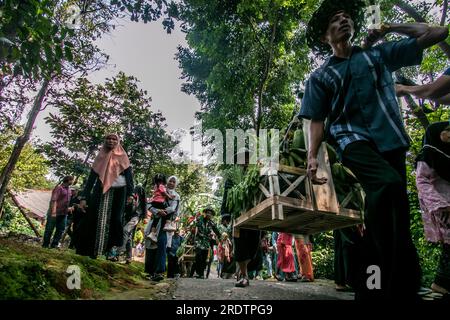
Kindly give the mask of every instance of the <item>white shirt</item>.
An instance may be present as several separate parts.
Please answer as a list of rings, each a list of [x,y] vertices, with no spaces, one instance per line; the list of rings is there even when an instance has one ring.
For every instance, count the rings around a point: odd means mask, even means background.
[[[116,179],[112,184],[111,187],[114,188],[123,187],[127,185],[126,182],[125,176],[123,175],[119,175]]]

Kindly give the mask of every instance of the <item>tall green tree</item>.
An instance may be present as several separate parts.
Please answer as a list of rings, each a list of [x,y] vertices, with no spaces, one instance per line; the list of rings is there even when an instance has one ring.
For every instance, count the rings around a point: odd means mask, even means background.
[[[186,81],[182,88],[184,92],[195,95],[201,103],[201,110],[196,117],[201,120],[204,130],[212,128],[223,130],[240,128],[247,129],[278,128],[286,124],[291,118],[296,96],[296,89],[293,79],[301,79],[307,71],[307,50],[303,44],[299,25],[304,7],[304,1],[281,1],[275,0],[251,1],[247,0],[211,1],[196,1],[184,0],[179,3],[177,18],[181,20],[189,47],[185,48],[180,47],[177,55]]]
[[[144,1],[136,0],[111,1],[105,0],[47,0],[43,1],[25,0],[5,0],[0,2],[0,71],[0,100],[7,100],[2,95],[5,76],[22,76],[37,83],[42,80],[28,115],[24,133],[17,139],[9,159],[0,173],[0,207],[1,207],[8,184],[24,146],[29,141],[37,115],[42,110],[45,99],[51,92],[67,86],[64,82],[70,81],[78,74],[86,75],[89,71],[100,68],[104,63],[105,54],[99,59],[100,51],[93,42],[114,27],[115,19],[126,16],[125,11],[131,12],[131,20],[139,21],[139,16],[146,22],[158,19],[172,7],[171,3],[165,0]],[[169,33],[173,26],[171,18],[163,20],[163,24]],[[13,110],[13,116],[18,116],[24,108]],[[74,8],[78,8],[79,15],[73,16]],[[74,24],[73,18],[79,21]]]
[[[44,157],[34,145],[27,142],[20,156],[14,172],[11,178],[11,191],[21,191],[25,189],[44,189],[50,187],[49,181],[46,177],[50,172],[47,160]],[[15,127],[14,130],[4,130],[0,135],[0,167],[4,165],[8,160],[8,156],[13,148],[16,138],[20,135],[23,130],[23,127]]]
[[[69,173],[80,175],[86,172],[104,138],[107,133],[118,133],[121,137],[123,146],[127,151],[135,172],[141,179],[146,176],[151,167],[161,161],[169,161],[169,154],[175,143],[166,130],[165,117],[158,111],[154,111],[151,106],[151,100],[146,91],[140,89],[138,80],[131,76],[126,76],[122,71],[111,79],[107,79],[104,84],[92,84],[85,78],[79,78],[72,87],[62,91],[53,97],[51,103],[58,105],[58,113],[51,114],[45,119],[51,128],[52,140],[42,146],[57,176],[63,176]]]
[[[59,69],[63,56],[70,57],[72,48],[71,42],[66,42],[66,37],[74,33],[71,29],[66,27],[64,23],[64,18],[67,18],[67,14],[61,14],[63,9],[60,1],[46,0],[41,1],[23,0],[5,0],[0,2],[0,25],[2,26],[0,30],[0,58],[1,78],[6,74],[21,74],[38,79],[51,74],[48,72],[54,68]]]
[[[179,185],[177,187],[177,191],[180,195],[183,201],[201,193],[207,193],[211,191],[212,187],[211,179],[208,175],[207,169],[204,166],[193,163],[186,163],[176,164],[172,162],[161,161],[150,169],[149,174],[146,178],[147,182],[147,190],[151,193],[152,185],[152,180],[155,174],[160,173],[165,174],[167,178],[173,175],[177,177],[179,181]]]
[[[38,114],[45,106],[44,102],[48,96],[63,87],[77,75],[84,74],[104,64],[106,57],[98,48],[94,42],[101,34],[111,29],[111,22],[115,15],[109,8],[104,6],[98,7],[96,3],[84,7],[83,22],[75,29],[66,32],[66,28],[61,26],[70,13],[68,5],[73,4],[75,1],[54,1],[50,3],[44,2],[52,10],[43,10],[36,1],[30,1],[37,6],[37,15],[44,15],[45,27],[25,24],[24,28],[31,34],[37,33],[40,43],[39,45],[32,44],[35,38],[31,36],[25,39],[20,39],[21,45],[25,46],[29,45],[32,52],[42,59],[38,61],[32,59],[29,63],[33,66],[31,70],[24,69],[24,61],[28,60],[24,57],[18,59],[14,58],[9,62],[7,61],[6,66],[19,65],[18,73],[16,67],[4,68],[5,72],[2,74],[1,83],[6,83],[13,86],[17,84],[17,81],[5,81],[4,77],[23,77],[32,83],[36,88],[37,93],[34,99],[22,109],[30,108],[22,135],[18,136],[8,160],[1,170],[0,177],[0,208],[3,202],[8,185],[21,153],[29,140]],[[17,10],[17,17],[15,9],[21,7],[15,2],[9,1],[9,10],[2,10],[2,19],[13,24],[14,20],[31,22],[25,10]],[[46,50],[46,45],[51,46],[52,41],[64,42],[64,47],[54,46],[54,57],[58,60],[50,63],[47,57],[53,55],[52,51]],[[59,40],[48,39],[46,35],[40,32],[40,28],[49,28],[54,32],[61,32],[56,34]],[[7,91],[2,87],[0,91],[1,100],[13,100],[8,94],[15,91]],[[86,10],[92,6],[94,10]],[[28,57],[26,53],[20,53]],[[27,0],[23,3],[31,2]],[[0,63],[5,63],[2,59]]]

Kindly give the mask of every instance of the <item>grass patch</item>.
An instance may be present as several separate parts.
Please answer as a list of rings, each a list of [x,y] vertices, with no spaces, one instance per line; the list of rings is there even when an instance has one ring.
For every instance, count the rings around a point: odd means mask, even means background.
[[[109,262],[102,259],[93,259],[77,255],[71,250],[44,249],[35,244],[19,242],[9,238],[0,238],[0,299],[17,299],[21,300],[38,299],[101,299],[110,296],[112,292],[116,294],[121,292],[146,289],[151,290],[151,286],[143,280],[143,264],[135,261],[130,265],[123,265]],[[81,275],[81,290],[71,290],[67,288],[67,279],[69,275],[65,272],[70,265],[76,265],[80,267]]]

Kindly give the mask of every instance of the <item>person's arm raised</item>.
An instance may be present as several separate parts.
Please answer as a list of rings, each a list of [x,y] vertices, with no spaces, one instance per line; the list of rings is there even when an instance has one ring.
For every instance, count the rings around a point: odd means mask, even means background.
[[[417,43],[423,50],[445,40],[448,36],[448,28],[440,26],[431,26],[427,24],[421,23],[414,23],[402,24],[392,23],[388,24],[387,33],[393,32],[405,35],[410,37],[417,38]]]
[[[396,88],[398,95],[411,94],[419,98],[435,100],[445,96],[450,93],[450,76],[444,75],[433,82],[428,84],[422,85],[413,86],[397,85]]]
[[[406,24],[390,23],[382,23],[381,29],[369,30],[369,32],[363,43],[363,48],[367,49],[387,34],[393,32],[417,39],[417,44],[421,49],[425,49],[445,40],[448,35],[448,31],[447,27],[437,26],[432,26],[422,23],[410,23]]]

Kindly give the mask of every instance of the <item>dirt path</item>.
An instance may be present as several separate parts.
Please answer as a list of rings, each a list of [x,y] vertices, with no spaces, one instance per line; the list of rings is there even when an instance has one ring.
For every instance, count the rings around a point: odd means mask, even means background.
[[[313,283],[287,282],[282,282],[266,280],[255,280],[250,282],[250,286],[246,288],[238,288],[234,287],[235,279],[229,279],[211,278],[205,279],[182,278],[177,280],[174,295],[171,299],[184,300],[286,300],[354,300],[354,294],[350,293],[344,293],[335,291],[333,282],[328,280],[317,280]]]
[[[174,295],[174,292],[176,288],[176,280],[172,279],[167,279],[160,282],[144,281],[140,281],[142,288],[135,288],[127,290],[113,290],[103,298],[106,300],[171,300]]]

